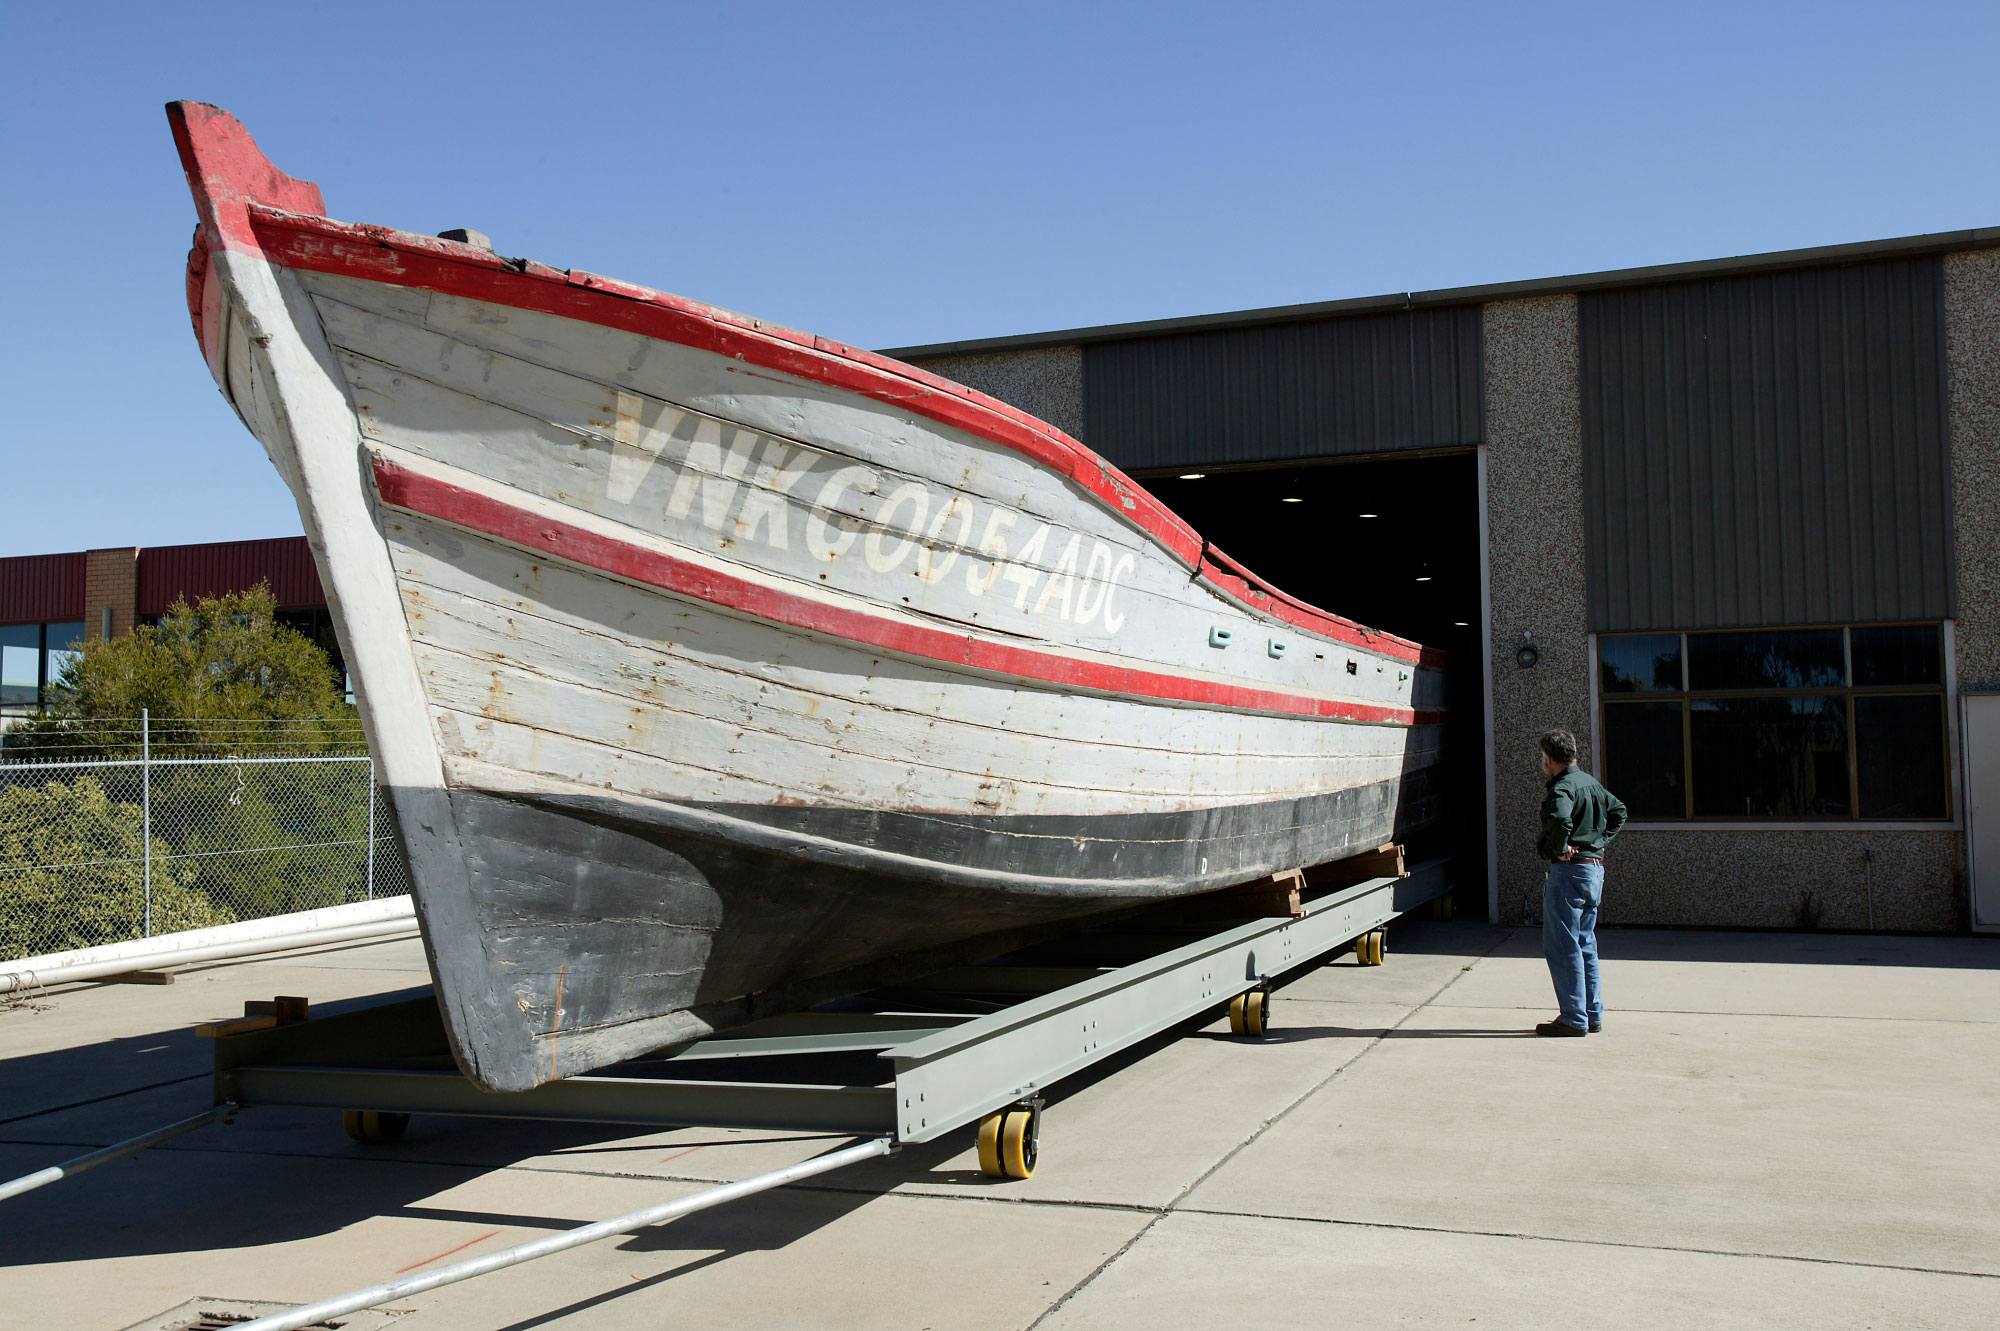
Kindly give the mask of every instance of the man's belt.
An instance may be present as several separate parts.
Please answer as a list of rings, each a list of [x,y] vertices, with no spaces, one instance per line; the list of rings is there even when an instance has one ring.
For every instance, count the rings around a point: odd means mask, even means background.
[[[1589,864],[1603,865],[1604,861],[1601,857],[1572,856],[1567,860],[1557,862],[1566,863]]]

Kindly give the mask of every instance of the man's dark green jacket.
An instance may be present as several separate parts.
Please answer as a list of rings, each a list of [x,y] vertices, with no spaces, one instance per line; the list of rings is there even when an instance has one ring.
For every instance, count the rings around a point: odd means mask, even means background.
[[[1559,860],[1571,845],[1581,854],[1598,859],[1627,820],[1627,808],[1590,774],[1573,765],[1548,782],[1548,796],[1542,808],[1542,825],[1536,848],[1544,860]]]

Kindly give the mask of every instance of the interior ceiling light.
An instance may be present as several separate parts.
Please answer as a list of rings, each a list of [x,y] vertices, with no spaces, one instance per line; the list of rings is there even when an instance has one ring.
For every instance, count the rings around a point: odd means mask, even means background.
[[[1454,621],[1454,626],[1463,627],[1469,626],[1468,622],[1464,621]]]
[[[1195,480],[1205,478],[1205,473],[1196,472],[1194,473],[1185,473],[1180,475],[1178,479],[1187,480]]]
[[[1430,575],[1421,575],[1416,578],[1415,581],[1420,582],[1427,582],[1431,580]]]
[[[1357,516],[1363,519],[1375,519],[1378,515],[1374,513],[1362,513]]]
[[[1302,498],[1294,497],[1283,497],[1280,502],[1294,504],[1303,502]]]

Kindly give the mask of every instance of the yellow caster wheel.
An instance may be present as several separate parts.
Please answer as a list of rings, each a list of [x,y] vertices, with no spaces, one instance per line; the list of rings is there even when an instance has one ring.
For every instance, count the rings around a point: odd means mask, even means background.
[[[1354,944],[1357,963],[1363,965],[1383,965],[1386,937],[1384,931],[1374,930],[1357,937]]]
[[[1039,1109],[1031,1107],[1015,1106],[983,1117],[979,1126],[978,1155],[981,1173],[989,1177],[1027,1180],[1034,1175],[1038,1160]]]
[[[1267,990],[1259,989],[1235,996],[1230,1005],[1230,1026],[1232,1034],[1250,1036],[1262,1036],[1269,1029],[1273,997]]]
[[[410,1115],[405,1113],[374,1111],[343,1111],[343,1126],[348,1136],[356,1142],[371,1143],[386,1143],[402,1137],[410,1121]]]

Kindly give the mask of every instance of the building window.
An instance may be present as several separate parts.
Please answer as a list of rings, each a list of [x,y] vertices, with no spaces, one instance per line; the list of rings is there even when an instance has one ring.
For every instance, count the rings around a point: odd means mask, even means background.
[[[1606,784],[1624,800],[1636,820],[1941,820],[1949,817],[1942,628],[1936,623],[1801,629],[1606,635],[1600,638],[1599,684]]]
[[[0,625],[0,712],[17,714],[35,711],[47,701],[49,686],[58,678],[63,664],[81,648],[84,625],[79,621]]]

